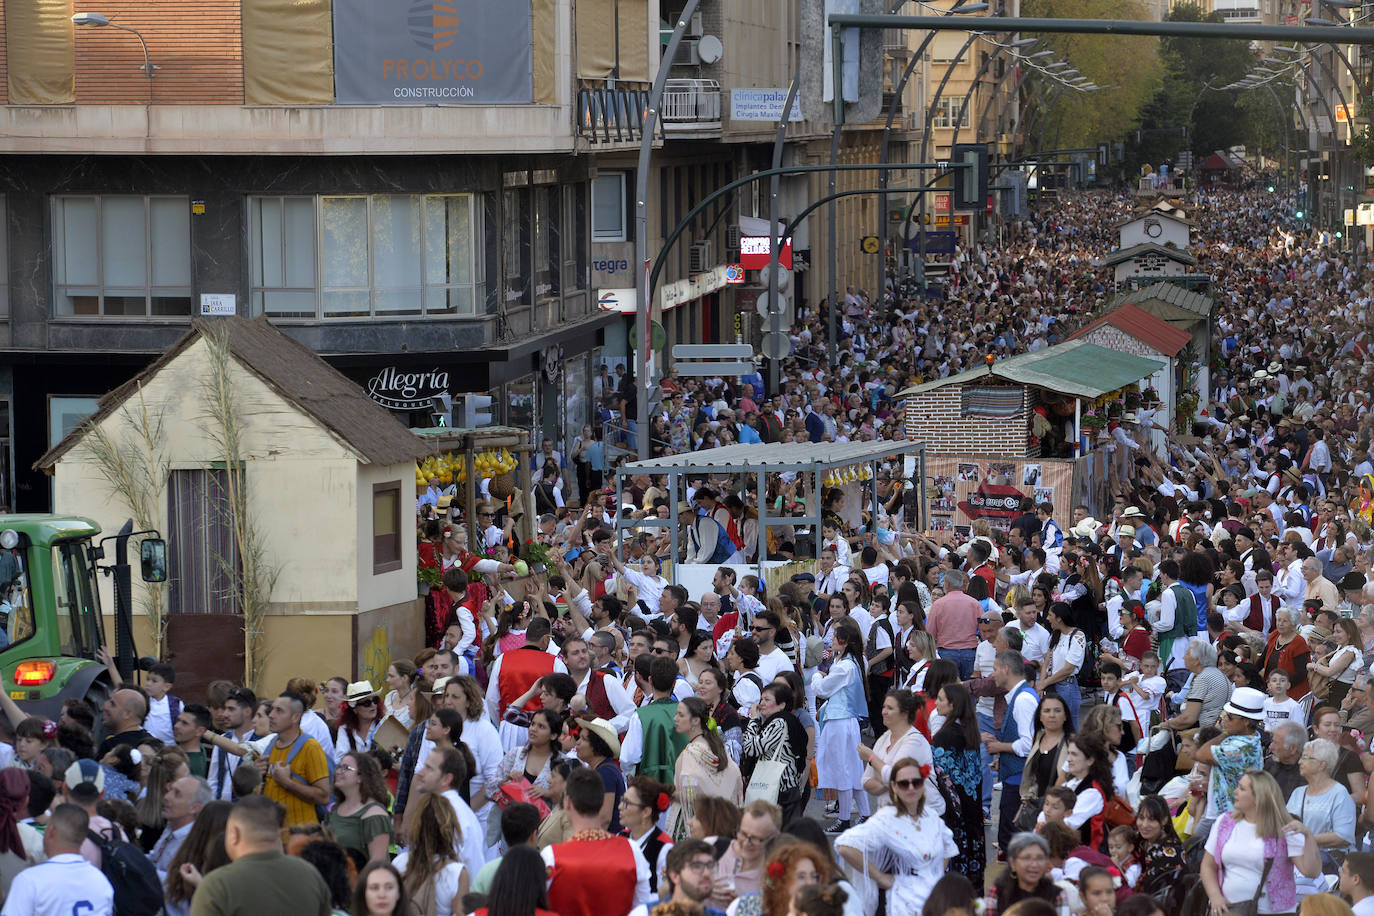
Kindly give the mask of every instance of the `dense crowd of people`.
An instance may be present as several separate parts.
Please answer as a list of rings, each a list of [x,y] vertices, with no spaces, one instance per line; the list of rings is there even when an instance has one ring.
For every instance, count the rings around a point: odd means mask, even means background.
[[[437,487],[419,500],[420,559],[441,581],[426,598],[424,649],[392,660],[381,680],[295,678],[264,693],[218,680],[201,696],[182,696],[166,663],[115,687],[101,709],[69,699],[58,722],[27,716],[0,690],[0,913],[314,913],[518,916],[889,916],[1241,914],[1374,915],[1374,814],[1365,805],[1374,736],[1374,479],[1365,349],[1374,279],[1321,235],[1285,229],[1272,194],[1218,191],[1195,201],[1195,248],[1216,302],[1212,384],[1190,425],[1157,453],[1136,427],[1112,439],[1129,459],[1102,508],[1025,501],[1005,530],[975,523],[967,538],[930,537],[904,497],[918,487],[899,467],[817,494],[781,474],[760,494],[739,478],[697,478],[676,507],[659,478],[631,478],[618,505],[601,446],[634,416],[632,385],[604,373],[598,422],[564,459],[547,441],[539,453],[534,536],[520,544],[520,500],[484,502],[472,521]],[[654,450],[664,453],[734,443],[899,437],[904,387],[1064,339],[1111,295],[1100,259],[1135,201],[1107,193],[1069,197],[1013,230],[1004,246],[957,250],[943,300],[849,293],[834,305],[842,335],[838,366],[825,364],[825,307],[800,316],[782,391],[769,391],[763,378],[666,380],[664,414],[651,419]],[[820,505],[824,524],[768,530],[767,555],[805,564],[772,587],[738,565],[757,560],[757,500],[781,510]],[[682,554],[674,557],[663,527],[616,532],[616,517],[678,519]],[[715,567],[699,595],[664,576],[667,563]],[[877,519],[844,510],[846,502],[874,506]]]

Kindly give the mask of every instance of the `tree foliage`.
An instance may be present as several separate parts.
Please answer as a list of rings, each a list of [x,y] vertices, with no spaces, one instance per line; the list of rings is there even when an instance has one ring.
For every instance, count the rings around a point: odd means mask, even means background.
[[[1141,109],[1137,125],[1126,137],[1128,167],[1134,169],[1143,163],[1174,162],[1181,151],[1190,150],[1199,161],[1216,150],[1241,145],[1276,156],[1283,145],[1282,131],[1292,132],[1291,113],[1283,114],[1283,99],[1292,99],[1292,86],[1275,80],[1269,87],[1250,90],[1227,90],[1222,88],[1244,78],[1260,56],[1241,40],[1169,37],[1161,40],[1163,80],[1156,93]],[[1223,22],[1221,13],[1208,13],[1195,3],[1187,2],[1176,5],[1168,17],[1170,21]]]
[[[1055,93],[1052,85],[1036,89],[1028,79],[1029,95],[1035,99],[1032,105],[1042,105],[1058,96],[1052,109],[1042,111],[1039,117],[1027,114],[1039,124],[1035,131],[1043,136],[1029,140],[1045,149],[1093,147],[1099,141],[1117,139],[1135,125],[1143,106],[1155,96],[1162,74],[1158,38],[1139,36],[1054,34],[1044,38],[1059,56],[1103,89],[1092,94],[1071,90]],[[1138,0],[1022,0],[1021,16],[1034,18],[1117,19],[1142,20],[1148,18],[1146,7]]]

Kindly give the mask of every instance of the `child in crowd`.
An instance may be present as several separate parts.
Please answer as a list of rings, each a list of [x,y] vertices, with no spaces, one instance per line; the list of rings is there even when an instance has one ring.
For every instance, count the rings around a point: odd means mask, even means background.
[[[181,713],[183,704],[180,698],[171,694],[176,678],[176,670],[168,663],[158,663],[149,669],[143,683],[144,689],[148,696],[148,712],[143,726],[147,732],[165,744],[174,744],[173,724]]]
[[[1113,876],[1107,868],[1096,866],[1091,866],[1083,869],[1079,876],[1078,887],[1083,906],[1082,913],[1086,916],[1112,916],[1117,902],[1117,876]]]
[[[1289,697],[1290,679],[1287,673],[1277,668],[1270,673],[1267,683],[1267,697],[1264,703],[1264,731],[1271,733],[1280,725],[1289,720],[1297,721],[1303,725],[1301,708],[1298,702]]]
[[[1056,824],[1067,826],[1064,819],[1072,812],[1076,799],[1075,793],[1070,789],[1064,786],[1053,786],[1048,789],[1042,806],[1042,811],[1037,823],[1037,831],[1043,832],[1043,827],[1047,824]]]
[[[1133,826],[1121,825],[1112,829],[1108,836],[1108,850],[1111,858],[1121,872],[1123,886],[1133,889],[1137,886],[1142,872],[1142,863],[1138,852],[1139,834]]]
[[[1141,655],[1139,671],[1126,674],[1122,680],[1122,687],[1130,691],[1137,710],[1143,711],[1147,709],[1153,714],[1158,711],[1158,707],[1167,687],[1164,677],[1160,675],[1160,659],[1157,652],[1150,650]]]
[[[1140,706],[1130,692],[1121,688],[1121,680],[1123,673],[1121,666],[1114,662],[1102,661],[1099,665],[1099,675],[1102,688],[1101,701],[1108,705],[1115,705],[1121,712],[1123,727],[1132,746],[1137,745],[1145,735],[1144,730],[1149,721],[1149,708]]]

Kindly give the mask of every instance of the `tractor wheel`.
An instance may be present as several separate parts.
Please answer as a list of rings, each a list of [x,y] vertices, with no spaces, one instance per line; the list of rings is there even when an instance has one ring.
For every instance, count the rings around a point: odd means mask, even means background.
[[[110,682],[103,675],[91,683],[83,699],[90,704],[94,712],[95,719],[92,734],[93,742],[97,748],[105,737],[102,716],[103,706],[113,693]]]

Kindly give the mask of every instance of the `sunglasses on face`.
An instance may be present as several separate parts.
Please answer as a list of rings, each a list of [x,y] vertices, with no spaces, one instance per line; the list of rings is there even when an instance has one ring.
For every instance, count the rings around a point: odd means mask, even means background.
[[[376,697],[368,697],[358,701],[350,703],[353,708],[362,707],[374,706],[378,703]]]
[[[919,778],[913,779],[902,779],[894,780],[894,785],[903,790],[911,790],[921,787],[924,783],[924,779]]]

